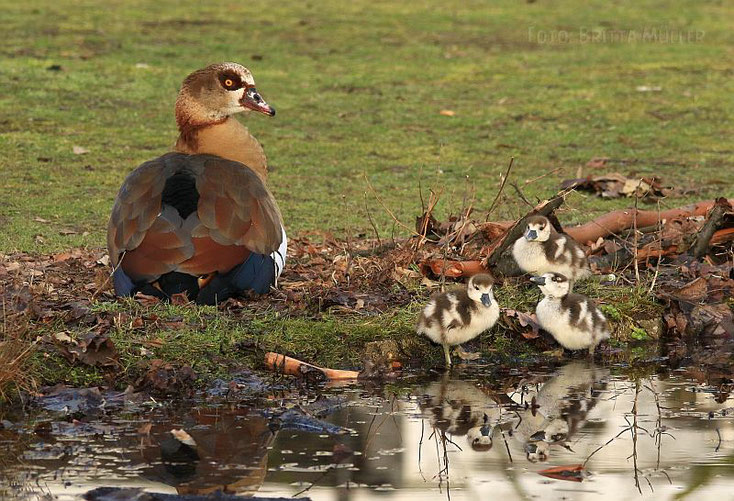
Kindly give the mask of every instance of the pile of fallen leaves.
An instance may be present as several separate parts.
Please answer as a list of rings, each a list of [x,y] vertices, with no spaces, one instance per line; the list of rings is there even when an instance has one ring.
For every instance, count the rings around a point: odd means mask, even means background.
[[[303,237],[290,239],[286,267],[278,281],[277,289],[266,296],[230,300],[223,305],[229,310],[244,309],[250,311],[271,310],[317,318],[324,312],[366,315],[377,314],[408,304],[413,298],[408,281],[420,278],[420,274],[409,266],[414,261],[413,252],[402,240],[385,246],[373,240],[343,241],[325,233],[318,241]]]

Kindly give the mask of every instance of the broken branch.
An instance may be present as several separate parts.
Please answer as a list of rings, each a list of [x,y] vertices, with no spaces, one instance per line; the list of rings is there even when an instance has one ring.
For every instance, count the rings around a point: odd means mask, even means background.
[[[701,259],[706,253],[709,247],[711,239],[725,214],[732,211],[732,205],[723,197],[716,200],[713,207],[709,213],[707,220],[700,231],[697,235],[693,251],[693,256],[697,259]]]
[[[353,371],[324,368],[283,355],[273,352],[267,352],[265,355],[265,364],[268,369],[285,374],[301,377],[309,371],[314,370],[320,371],[329,379],[333,380],[358,379],[359,372]]]

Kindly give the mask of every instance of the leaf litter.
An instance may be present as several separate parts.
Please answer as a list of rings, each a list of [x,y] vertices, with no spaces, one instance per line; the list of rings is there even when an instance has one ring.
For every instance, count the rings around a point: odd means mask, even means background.
[[[219,308],[235,317],[249,318],[268,311],[317,320],[325,314],[371,317],[407,306],[450,281],[487,269],[504,282],[518,285],[517,272],[492,265],[492,257],[506,250],[512,239],[508,237],[524,218],[513,221],[483,221],[473,217],[471,208],[440,223],[428,209],[416,222],[415,236],[385,243],[375,239],[338,239],[327,233],[293,238],[289,251],[289,262],[275,291],[263,297],[249,296],[230,299]],[[615,273],[615,282],[633,283],[635,269],[654,281],[650,290],[665,307],[663,322],[667,335],[685,337],[707,334],[715,336],[732,335],[731,297],[734,280],[731,257],[734,238],[734,214],[726,208],[712,231],[702,260],[693,259],[690,255],[711,216],[711,203],[693,211],[677,211],[678,217],[667,218],[654,225],[594,235],[593,240],[583,240],[596,273]],[[119,351],[108,335],[110,329],[182,329],[190,324],[183,319],[161,319],[154,315],[133,316],[125,312],[110,312],[92,308],[98,302],[115,301],[110,282],[109,257],[101,250],[75,249],[42,257],[21,253],[0,256],[0,289],[10,330],[27,333],[34,325],[53,331],[37,339],[38,348],[60,354],[70,363],[93,366],[113,375],[119,368]],[[197,376],[191,368],[145,357],[140,361],[138,387],[165,394],[190,391]],[[533,343],[541,331],[531,312],[506,308],[501,323],[512,332]],[[584,226],[563,228],[555,217],[553,198],[527,213],[546,213],[561,231],[571,232]],[[140,350],[155,349],[162,340],[142,340]],[[159,302],[154,298],[138,295],[135,299],[144,306]],[[184,297],[177,300],[178,304],[189,304]]]

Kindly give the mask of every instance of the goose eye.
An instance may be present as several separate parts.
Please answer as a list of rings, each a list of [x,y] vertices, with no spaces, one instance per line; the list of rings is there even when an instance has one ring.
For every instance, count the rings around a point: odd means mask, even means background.
[[[224,85],[227,87],[232,87],[234,84],[233,80],[229,79],[227,79],[224,81]]]

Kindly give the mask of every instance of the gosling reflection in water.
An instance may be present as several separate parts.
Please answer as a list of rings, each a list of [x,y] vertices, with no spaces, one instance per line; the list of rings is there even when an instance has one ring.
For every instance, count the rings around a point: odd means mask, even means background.
[[[517,391],[509,396],[513,402],[520,404],[525,408],[522,412],[516,412],[510,422],[502,424],[507,430],[507,434],[522,449],[530,462],[545,461],[551,456],[553,448],[563,448],[571,451],[570,444],[574,435],[585,426],[588,413],[597,404],[599,392],[606,387],[605,381],[609,373],[608,370],[598,367],[591,361],[575,360],[560,368],[556,374],[544,380],[540,377],[537,381],[521,383]]]
[[[419,392],[419,403],[422,410],[427,417],[431,426],[436,430],[448,435],[466,437],[468,443],[473,450],[481,452],[491,450],[493,443],[493,431],[499,422],[501,414],[501,409],[493,394],[484,390],[472,383],[449,378],[446,373],[442,380],[434,382],[428,385]]]
[[[605,388],[608,371],[594,365],[592,361],[578,360],[567,364],[550,377],[542,377],[520,383],[516,391],[509,394],[493,391],[474,382],[451,379],[447,374],[440,380],[426,386],[419,392],[419,404],[430,425],[436,430],[450,437],[465,437],[474,451],[488,451],[499,435],[506,443],[505,448],[512,457],[524,456],[531,462],[546,461],[556,447],[571,450],[570,444],[575,434],[585,426],[587,413],[597,404],[599,392]]]

